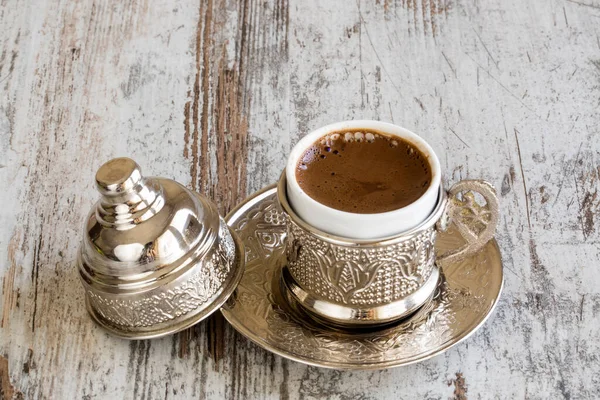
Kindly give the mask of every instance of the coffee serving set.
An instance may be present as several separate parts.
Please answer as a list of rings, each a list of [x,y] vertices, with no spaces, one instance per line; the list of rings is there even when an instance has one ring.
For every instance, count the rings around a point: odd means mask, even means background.
[[[102,165],[96,173],[96,185],[101,197],[87,217],[77,264],[85,292],[87,310],[97,324],[114,335],[129,339],[149,339],[172,334],[194,325],[219,310],[236,330],[263,348],[286,358],[316,366],[340,369],[380,369],[410,364],[435,356],[468,337],[486,321],[499,299],[503,283],[502,261],[494,235],[498,219],[498,201],[492,185],[480,180],[462,180],[447,190],[442,186],[442,173],[436,154],[422,138],[399,126],[376,121],[347,121],[329,125],[308,134],[294,147],[278,183],[254,193],[223,218],[212,201],[170,179],[143,176],[140,167],[130,158],[116,158]],[[361,129],[408,141],[426,156],[433,176],[428,188],[416,202],[389,212],[370,214],[347,213],[325,206],[304,193],[293,174],[301,154],[309,145],[333,132],[356,131]]]

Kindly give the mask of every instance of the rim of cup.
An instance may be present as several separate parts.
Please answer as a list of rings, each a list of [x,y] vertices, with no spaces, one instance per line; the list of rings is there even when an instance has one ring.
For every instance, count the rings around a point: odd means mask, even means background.
[[[391,216],[400,210],[404,212],[413,208],[418,208],[424,205],[424,198],[428,195],[439,190],[441,183],[441,168],[439,160],[431,146],[421,137],[407,129],[391,123],[371,120],[350,120],[330,124],[319,128],[305,135],[294,147],[290,153],[286,167],[286,177],[287,183],[296,194],[300,196],[312,206],[332,214],[342,219],[368,215],[375,218],[380,217]],[[312,198],[301,188],[296,179],[296,169],[298,161],[308,147],[328,134],[348,130],[358,130],[361,129],[375,131],[384,136],[395,136],[406,140],[416,147],[425,157],[431,169],[432,178],[425,192],[415,201],[403,207],[381,213],[353,213],[336,209],[325,205]]]
[[[285,213],[292,219],[294,223],[322,240],[339,245],[351,247],[355,246],[364,247],[378,247],[390,245],[406,240],[415,235],[429,228],[437,222],[446,208],[447,200],[446,192],[442,184],[440,185],[435,207],[427,218],[422,222],[416,226],[406,231],[378,238],[370,239],[359,239],[349,238],[324,231],[310,224],[302,219],[293,209],[287,197],[287,180],[286,171],[284,170],[276,186],[280,205]]]

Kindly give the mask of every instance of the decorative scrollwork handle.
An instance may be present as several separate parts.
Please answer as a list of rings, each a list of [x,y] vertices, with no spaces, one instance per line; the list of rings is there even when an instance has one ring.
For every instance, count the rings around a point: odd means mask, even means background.
[[[441,265],[460,261],[480,250],[494,236],[499,216],[498,207],[498,199],[494,187],[488,182],[481,180],[464,180],[454,184],[448,192],[449,200],[443,215],[437,224],[438,230],[445,231],[452,223],[467,243],[462,246],[437,256],[437,263]],[[477,201],[475,194],[481,195],[487,204],[481,206]]]

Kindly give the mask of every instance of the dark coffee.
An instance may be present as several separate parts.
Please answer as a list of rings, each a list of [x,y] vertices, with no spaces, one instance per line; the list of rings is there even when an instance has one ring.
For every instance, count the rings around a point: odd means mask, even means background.
[[[329,207],[348,212],[365,214],[386,212],[401,208],[414,202],[424,194],[430,184],[432,176],[431,169],[426,156],[410,143],[400,138],[388,136],[374,131],[354,130],[329,134],[309,147],[300,158],[296,168],[295,176],[300,186],[311,198]]]

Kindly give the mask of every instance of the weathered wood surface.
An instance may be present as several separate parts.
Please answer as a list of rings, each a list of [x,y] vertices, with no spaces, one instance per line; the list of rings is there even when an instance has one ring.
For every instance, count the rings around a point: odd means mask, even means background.
[[[338,1],[262,0],[129,1],[11,0],[0,4],[0,388],[0,398],[165,398],[333,398],[337,399],[594,398],[600,397],[600,275],[600,2],[596,0],[412,0]],[[157,340],[130,342],[112,338],[94,326],[86,314],[74,262],[84,215],[96,198],[92,175],[102,162],[114,156],[132,155],[147,173],[172,177],[215,198],[224,213],[248,193],[276,180],[290,148],[305,132],[330,122],[358,117],[391,121],[422,134],[439,153],[448,183],[467,177],[485,178],[495,183],[501,194],[502,214],[498,237],[505,264],[505,292],[493,317],[476,335],[444,354],[417,365],[376,372],[343,372],[307,367],[270,354],[238,335],[219,316],[177,336]]]

